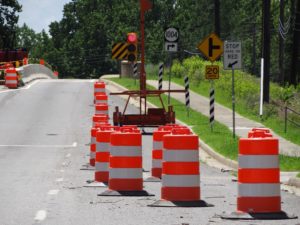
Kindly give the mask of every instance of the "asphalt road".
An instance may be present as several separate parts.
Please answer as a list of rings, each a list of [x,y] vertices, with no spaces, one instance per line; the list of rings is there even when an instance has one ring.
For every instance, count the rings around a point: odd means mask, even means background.
[[[203,200],[215,206],[202,208],[154,208],[146,206],[160,199],[160,183],[144,183],[144,189],[156,196],[152,197],[100,197],[96,195],[106,190],[105,186],[96,188],[85,187],[87,180],[93,179],[93,171],[81,170],[82,166],[88,162],[88,157],[90,137],[91,117],[94,111],[93,100],[93,85],[92,81],[61,80],[55,81],[47,80],[33,83],[26,89],[10,91],[0,91],[0,220],[0,225],[27,225],[36,224],[59,225],[141,225],[224,224],[300,224],[300,219],[294,220],[268,221],[228,221],[220,219],[217,215],[223,212],[233,212],[236,208],[236,198],[237,186],[229,172],[222,172],[217,169],[201,164],[201,195]],[[300,216],[300,197],[282,191],[282,207],[284,211]],[[151,136],[143,136],[143,164],[145,170],[150,170],[151,160]],[[124,105],[125,101],[118,96],[110,96],[109,102],[112,110],[114,105]],[[129,111],[137,111],[136,107],[129,105]],[[144,173],[145,178],[150,173]]]

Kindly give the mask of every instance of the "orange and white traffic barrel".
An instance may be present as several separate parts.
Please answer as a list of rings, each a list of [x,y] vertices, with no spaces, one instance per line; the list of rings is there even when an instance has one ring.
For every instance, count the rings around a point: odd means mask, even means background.
[[[239,143],[238,168],[238,186],[237,207],[237,211],[227,215],[228,214],[221,215],[221,218],[226,219],[286,219],[297,218],[293,215],[289,215],[281,210],[280,178],[279,159],[279,146],[278,139],[271,137],[266,136],[262,137],[240,138]],[[262,130],[254,130],[254,132],[262,132]],[[267,130],[264,134],[270,134]]]
[[[108,96],[104,93],[99,93],[101,94],[97,94],[95,97],[95,104],[108,104]]]
[[[95,115],[108,115],[108,105],[104,103],[100,103],[102,104],[95,104]]]
[[[113,129],[107,130],[102,131],[101,128],[97,131],[96,140],[96,148],[95,169],[95,181],[98,182],[108,183],[109,177],[109,170],[110,144],[110,137],[113,132],[115,132]]]
[[[99,195],[101,196],[148,196],[149,194],[143,190],[143,182],[142,159],[142,136],[140,132],[136,132],[135,128],[124,128],[122,131],[118,132],[111,133],[110,138],[110,144],[109,171],[109,175],[108,190]]]
[[[201,207],[208,206],[205,202],[200,200],[200,174],[199,151],[199,139],[197,135],[192,134],[188,128],[180,128],[178,129],[174,128],[171,134],[167,134],[163,136],[163,151],[162,174],[161,200],[149,206],[188,206]],[[173,203],[177,201],[177,205]]]
[[[171,133],[171,129],[163,129],[161,128],[153,132],[153,139],[152,156],[152,160],[151,177],[145,181],[150,181],[154,180],[155,182],[155,178],[157,178],[161,179],[162,173],[162,165],[163,145],[163,139],[164,135],[169,134]]]
[[[5,70],[5,86],[9,88],[17,88],[18,86],[18,78],[16,69],[12,67],[11,67]]]
[[[239,140],[238,179],[238,187],[237,210],[238,211],[249,213],[260,213],[281,212],[280,182],[279,155],[278,139],[272,138],[245,138]]]
[[[98,129],[93,127],[91,130],[91,136],[90,151],[90,161],[89,159],[90,166],[93,166],[94,168],[95,164],[96,148],[96,136]]]
[[[105,88],[106,86],[104,82],[98,82],[98,81],[94,83],[94,96],[98,95],[99,94],[106,94],[106,88]]]
[[[110,170],[109,187],[111,190],[124,191],[140,191],[143,189],[142,162],[142,150],[141,133],[111,133],[110,148]]]

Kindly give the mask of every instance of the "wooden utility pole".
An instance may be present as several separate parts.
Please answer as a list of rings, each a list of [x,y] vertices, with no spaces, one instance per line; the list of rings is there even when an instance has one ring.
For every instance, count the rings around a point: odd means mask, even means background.
[[[284,40],[282,36],[283,35],[280,31],[279,34],[279,57],[278,61],[279,65],[279,81],[282,86],[284,83],[285,78],[284,77],[284,65],[283,67],[284,59]],[[284,0],[280,0],[280,18],[279,29],[281,29],[281,26],[284,27]]]
[[[220,26],[220,0],[214,0],[214,4],[215,20],[215,33],[220,37],[221,30],[219,29],[221,29]]]
[[[263,102],[269,103],[270,82],[270,0],[262,0],[263,8],[263,51],[262,58],[264,58],[264,73],[263,92]]]
[[[292,84],[296,86],[298,82],[297,77],[300,77],[299,67],[300,59],[299,60],[300,54],[300,43],[299,38],[300,40],[300,0],[296,0],[295,3],[295,18],[293,40],[293,46],[291,71],[290,78],[290,84]]]

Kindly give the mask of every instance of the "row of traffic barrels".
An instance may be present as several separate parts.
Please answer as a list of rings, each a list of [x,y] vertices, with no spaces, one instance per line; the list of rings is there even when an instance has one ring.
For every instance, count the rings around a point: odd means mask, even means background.
[[[143,192],[143,177],[142,136],[141,132],[137,126],[122,126],[124,127],[112,126],[109,122],[109,113],[108,100],[105,90],[105,84],[102,82],[95,84],[95,92],[94,96],[95,108],[95,114],[93,117],[93,127],[91,130],[90,165],[95,167],[95,182],[101,182],[107,185],[109,191],[128,192]],[[166,202],[170,202],[193,203],[192,206],[207,206],[210,204],[194,204],[205,201],[201,201],[200,172],[199,149],[199,137],[192,132],[188,127],[175,124],[168,124],[158,127],[153,133],[152,163],[151,176],[161,180],[161,201]],[[278,139],[273,137],[269,129],[262,128],[255,128],[248,132],[248,138],[239,138],[238,171],[238,181],[237,208],[236,212],[241,213],[269,213],[274,214],[281,212],[279,155]],[[151,206],[160,206],[155,203]]]

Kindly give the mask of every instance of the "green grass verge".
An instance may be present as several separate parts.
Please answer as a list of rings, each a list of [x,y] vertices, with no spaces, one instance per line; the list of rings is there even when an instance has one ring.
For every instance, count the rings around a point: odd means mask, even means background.
[[[300,178],[300,173],[299,174],[298,172],[297,177]]]
[[[287,133],[284,132],[284,120],[279,118],[277,115],[271,115],[266,118],[261,119],[258,115],[254,115],[253,112],[248,110],[244,102],[240,99],[236,99],[236,112],[245,117],[261,123],[270,128],[279,135],[292,142],[296,144],[300,145],[300,138],[299,131],[300,133],[300,128],[290,123],[288,123],[287,129]],[[195,92],[203,96],[209,97],[210,82],[206,81],[202,81],[198,86],[192,83],[190,85],[190,89]],[[217,88],[215,91],[215,101],[220,104],[230,109],[232,108],[231,96],[224,96],[224,93],[220,92],[219,93]],[[182,78],[177,78],[173,77],[171,81],[180,85],[184,86],[184,82]],[[158,79],[152,75],[148,78],[153,79]]]
[[[232,132],[225,126],[215,121],[213,132],[211,130],[208,117],[207,117],[200,113],[190,109],[189,116],[187,116],[185,105],[173,98],[171,98],[171,103],[173,106],[176,113],[176,118],[187,124],[192,127],[193,130],[200,138],[202,140],[210,146],[216,151],[224,156],[233,160],[237,160],[238,152],[238,138],[234,139],[232,137]],[[280,155],[280,167],[282,171],[300,171],[300,157],[291,157]],[[111,78],[109,79],[121,85],[130,90],[138,90],[139,86],[138,82],[135,84],[134,80],[129,78]],[[158,98],[148,98],[148,101],[152,103],[157,106],[160,106],[161,104]],[[165,105],[167,105],[167,95],[161,95]],[[152,87],[148,86],[149,89],[155,89]]]

